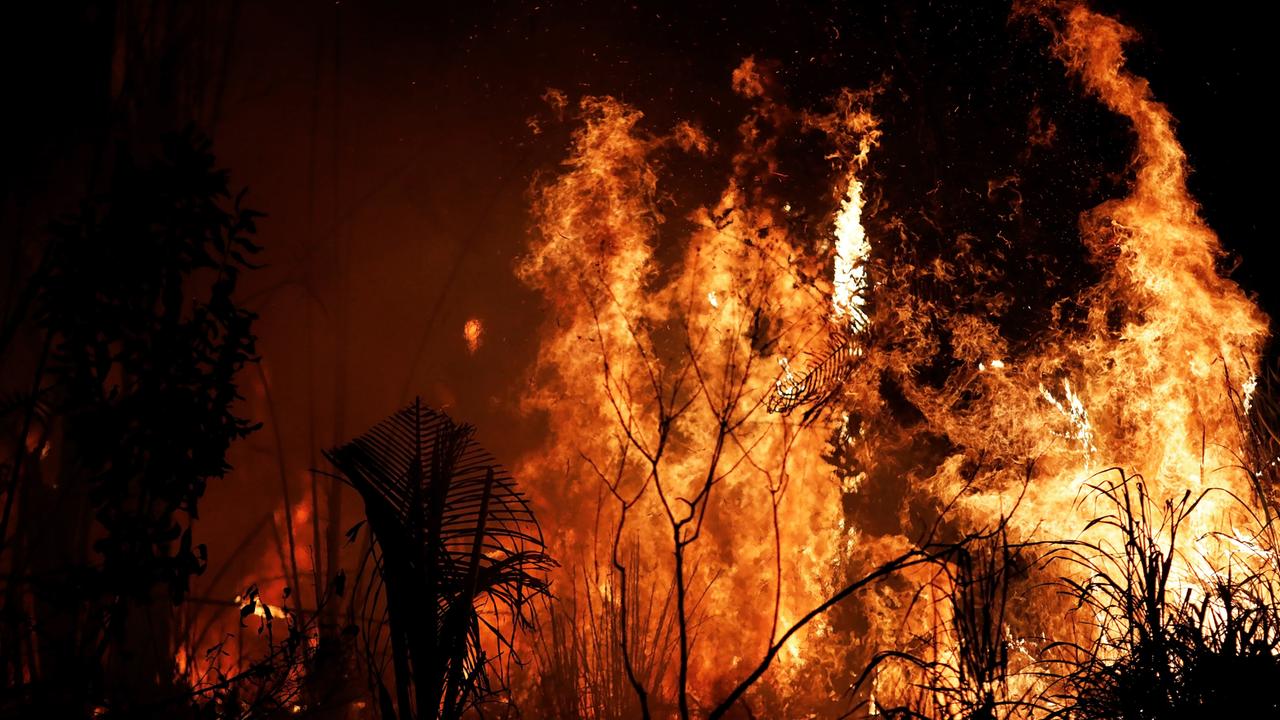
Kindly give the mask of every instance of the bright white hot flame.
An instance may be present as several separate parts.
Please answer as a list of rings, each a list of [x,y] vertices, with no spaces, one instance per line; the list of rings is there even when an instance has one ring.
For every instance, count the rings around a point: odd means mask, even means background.
[[[870,253],[871,248],[861,221],[863,202],[861,182],[851,173],[849,177],[849,185],[835,220],[835,251],[832,301],[833,319],[846,322],[853,332],[861,331],[867,323],[864,292],[867,286],[866,261]]]
[[[1084,454],[1087,467],[1090,456],[1098,451],[1094,442],[1094,430],[1087,411],[1081,398],[1072,388],[1068,379],[1062,381],[1064,400],[1060,401],[1047,389],[1041,384],[1040,389],[1041,396],[1052,405],[1073,426],[1071,431],[1064,433],[1054,433],[1079,442]]]
[[[791,370],[789,360],[784,356],[779,358],[778,363],[782,370],[782,377],[775,381],[775,390],[778,396],[787,399],[792,399],[799,396],[800,390],[799,380]]]

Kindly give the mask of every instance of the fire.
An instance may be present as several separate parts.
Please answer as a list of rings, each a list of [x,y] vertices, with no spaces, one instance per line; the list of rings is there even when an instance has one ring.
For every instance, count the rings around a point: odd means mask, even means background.
[[[749,61],[733,74],[736,89],[756,102],[756,110],[742,125],[734,179],[715,207],[694,211],[688,218],[696,227],[680,257],[669,264],[659,258],[655,233],[668,221],[657,199],[663,156],[673,152],[705,153],[709,143],[688,124],[660,136],[641,129],[642,113],[609,98],[587,97],[580,102],[582,124],[562,173],[538,192],[538,236],[519,273],[528,283],[544,292],[557,317],[556,329],[544,339],[539,364],[549,381],[539,383],[528,403],[532,409],[551,409],[553,441],[573,454],[530,459],[522,475],[535,478],[571,462],[568,482],[532,488],[541,495],[544,521],[567,568],[608,566],[610,556],[637,548],[637,562],[626,567],[635,593],[663,592],[672,575],[673,524],[698,511],[698,537],[680,579],[698,621],[698,637],[715,638],[716,652],[697,651],[689,659],[689,688],[701,697],[723,682],[730,657],[757,658],[787,618],[798,617],[825,596],[839,536],[839,481],[822,457],[827,439],[784,415],[769,415],[761,404],[775,386],[778,365],[827,334],[830,320],[817,289],[796,292],[794,278],[802,268],[784,231],[755,232],[776,225],[783,204],[767,197],[751,178],[770,166],[771,140],[763,133],[782,122],[784,111],[764,93],[769,80]],[[817,659],[808,642],[817,629],[789,644],[787,656]],[[858,277],[852,265],[841,270],[853,311]],[[841,112],[851,112],[851,99],[828,120],[833,133]],[[594,508],[595,523],[581,524],[582,508]],[[768,597],[767,603],[743,605],[744,597]],[[677,682],[674,672],[655,680],[660,685]],[[691,504],[705,492],[705,512]]]
[[[835,249],[832,296],[832,320],[845,322],[852,331],[861,331],[867,322],[865,292],[867,288],[867,275],[866,262],[872,250],[861,222],[863,200],[861,183],[851,173],[846,195],[835,221]]]
[[[479,318],[471,317],[465,323],[463,329],[463,336],[467,349],[470,354],[474,354],[482,344],[483,340],[484,329],[483,324]]]
[[[242,572],[236,580],[239,591],[225,595],[202,607],[175,651],[175,664],[184,680],[198,686],[220,674],[233,675],[248,670],[255,656],[243,646],[266,652],[263,628],[273,624],[276,639],[283,638],[289,627],[314,615],[314,602],[307,591],[314,578],[314,553],[300,538],[310,537],[314,518],[314,501],[308,492],[292,501],[292,509],[287,509],[283,503],[272,512],[264,530],[274,542],[274,551],[247,559]],[[214,596],[223,586],[216,582],[200,589]],[[289,532],[291,528],[295,539],[293,559],[289,557]],[[223,652],[223,645],[235,645],[240,652]],[[304,482],[310,482],[310,473],[299,475]],[[296,562],[298,576],[291,575]]]
[[[1083,312],[1007,339],[983,310],[952,310],[937,320],[953,338],[945,351],[936,340],[936,305],[919,294],[920,278],[943,279],[979,269],[955,266],[910,267],[878,255],[863,218],[881,122],[871,112],[879,89],[838,92],[824,111],[798,111],[780,104],[768,65],[748,57],[731,75],[732,90],[752,105],[734,140],[714,141],[686,122],[665,133],[647,126],[642,111],[607,96],[582,97],[569,153],[559,171],[534,187],[534,236],[517,274],[545,297],[550,311],[525,409],[548,412],[550,448],[523,462],[553,549],[566,568],[558,586],[581,596],[560,607],[583,623],[639,593],[671,615],[679,602],[697,636],[685,656],[642,677],[656,703],[674,702],[683,687],[699,706],[714,706],[788,626],[858,574],[904,549],[935,519],[951,533],[1001,526],[1016,544],[1079,538],[1110,547],[1124,539],[1092,521],[1104,511],[1107,466],[1142,475],[1144,492],[1157,503],[1208,490],[1172,549],[1188,564],[1169,592],[1184,593],[1257,549],[1256,539],[1238,534],[1251,488],[1237,461],[1244,441],[1230,392],[1249,400],[1268,321],[1236,285],[1214,269],[1222,248],[1187,191],[1187,163],[1168,111],[1124,64],[1130,29],[1081,5],[1024,3],[1014,12],[1052,27],[1054,53],[1088,93],[1131,124],[1135,141],[1130,192],[1082,213],[1080,238],[1100,276],[1078,299]],[[817,620],[786,644],[762,685],[760,701],[787,716],[838,705],[862,651],[929,637],[928,659],[955,668],[964,637],[948,601],[973,578],[922,573],[864,596],[855,611]],[[828,215],[818,238],[785,221],[793,208],[768,180],[779,172],[778,137],[812,132],[828,146],[832,180]],[[1051,634],[1077,636],[1086,625],[1058,600],[1018,610],[999,631],[1015,674],[1039,661]],[[723,192],[709,206],[678,211],[664,170],[676,155],[699,157],[736,146]],[[873,516],[859,498],[882,468],[902,468],[898,517]],[[887,667],[874,675],[873,708],[910,689],[910,671]],[[678,643],[651,622],[629,636],[630,647]],[[941,357],[955,367],[941,382],[921,382],[918,370]],[[940,449],[928,463],[910,455],[924,438]],[[574,583],[572,572],[593,571],[594,584]],[[894,412],[894,404],[910,406],[911,424]],[[1051,573],[1083,572],[1055,565]]]
[[[282,606],[274,605],[255,599],[250,599],[237,595],[234,599],[235,606],[242,611],[267,620],[280,620],[287,617],[287,611]]]

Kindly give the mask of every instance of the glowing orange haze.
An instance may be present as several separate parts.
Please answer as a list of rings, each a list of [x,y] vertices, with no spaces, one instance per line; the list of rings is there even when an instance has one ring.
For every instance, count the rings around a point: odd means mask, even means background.
[[[957,312],[951,321],[955,359],[965,365],[939,388],[911,382],[913,371],[939,350],[915,316],[920,299],[890,258],[879,258],[859,219],[865,183],[858,177],[879,139],[872,92],[842,91],[825,114],[792,110],[774,101],[767,76],[750,57],[732,74],[732,88],[755,108],[740,126],[732,172],[717,203],[688,217],[695,229],[674,244],[663,212],[663,160],[669,153],[707,154],[718,144],[685,123],[662,135],[644,127],[642,112],[610,97],[582,97],[571,151],[559,173],[537,186],[535,238],[518,274],[546,297],[549,311],[527,409],[548,412],[551,436],[546,449],[518,467],[564,569],[556,590],[565,600],[584,591],[572,574],[590,574],[592,590],[607,602],[619,591],[607,573],[622,499],[635,501],[618,536],[632,582],[661,599],[673,581],[673,524],[693,509],[708,477],[714,479],[684,573],[698,626],[689,666],[694,702],[712,705],[758,661],[771,638],[867,566],[909,547],[913,536],[867,538],[843,515],[842,496],[857,493],[862,477],[842,477],[827,459],[834,441],[874,463],[878,447],[867,427],[889,421],[877,379],[894,376],[927,425],[957,448],[928,477],[912,479],[908,494],[948,504],[961,527],[980,528],[1009,513],[1026,480],[1028,489],[1010,525],[1015,540],[1075,538],[1101,510],[1085,487],[1107,466],[1142,473],[1157,500],[1217,486],[1249,498],[1248,478],[1237,469],[1243,442],[1228,387],[1246,394],[1267,330],[1267,319],[1214,264],[1222,249],[1186,190],[1187,165],[1166,108],[1152,98],[1146,82],[1124,70],[1123,46],[1132,31],[1081,6],[1029,7],[1015,11],[1050,18],[1056,34],[1053,50],[1090,93],[1131,123],[1136,137],[1130,193],[1083,213],[1080,238],[1103,275],[1079,300],[1084,318],[1036,329],[1013,353],[987,316]],[[792,237],[789,205],[751,180],[774,171],[776,137],[795,130],[820,134],[828,144],[836,183],[826,201],[834,207],[827,239]],[[847,631],[822,618],[790,643],[766,679],[766,690],[817,706],[849,686]],[[833,339],[851,344],[852,368],[834,409],[804,428],[798,414],[768,413],[765,403],[794,387],[812,354]],[[1242,511],[1224,494],[1210,494],[1196,512],[1179,548],[1197,573],[1222,571],[1231,550],[1208,533],[1234,527]],[[885,590],[861,599],[871,624],[857,641],[886,648],[901,629],[906,598]],[[671,693],[675,670],[668,669],[653,693]],[[945,620],[934,615],[912,619],[911,629]],[[980,453],[983,472],[976,482],[969,471]]]

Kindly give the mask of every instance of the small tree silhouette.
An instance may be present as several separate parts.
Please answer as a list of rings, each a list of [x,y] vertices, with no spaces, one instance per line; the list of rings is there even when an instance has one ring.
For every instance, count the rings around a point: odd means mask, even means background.
[[[380,557],[376,565],[385,590],[397,709],[392,709],[390,694],[378,677],[384,716],[457,718],[470,708],[491,698],[497,691],[491,666],[511,645],[511,633],[531,622],[530,599],[548,592],[543,573],[555,563],[545,554],[540,528],[515,482],[473,438],[474,429],[415,401],[351,442],[324,454],[361,496]],[[485,647],[486,632],[496,650],[494,658]]]

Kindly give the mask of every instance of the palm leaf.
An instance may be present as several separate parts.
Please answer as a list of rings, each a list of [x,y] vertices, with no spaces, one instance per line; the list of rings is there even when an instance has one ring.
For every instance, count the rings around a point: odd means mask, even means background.
[[[810,406],[802,418],[805,424],[809,423],[833,400],[842,392],[846,383],[856,368],[863,351],[852,336],[843,332],[833,332],[824,351],[814,356],[809,369],[801,379],[778,383],[774,393],[768,398],[767,407],[770,412],[786,414],[802,406]]]
[[[383,556],[382,579],[386,588],[401,717],[408,717],[409,690],[412,685],[419,716],[456,717],[492,692],[485,654],[480,647],[482,621],[476,608],[483,606],[512,620],[511,628],[528,622],[529,599],[546,591],[545,571],[551,566],[537,521],[513,478],[474,439],[475,429],[414,401],[358,438],[324,454],[364,500],[369,523]],[[499,647],[508,641],[496,624],[486,621],[483,627],[499,635]]]

